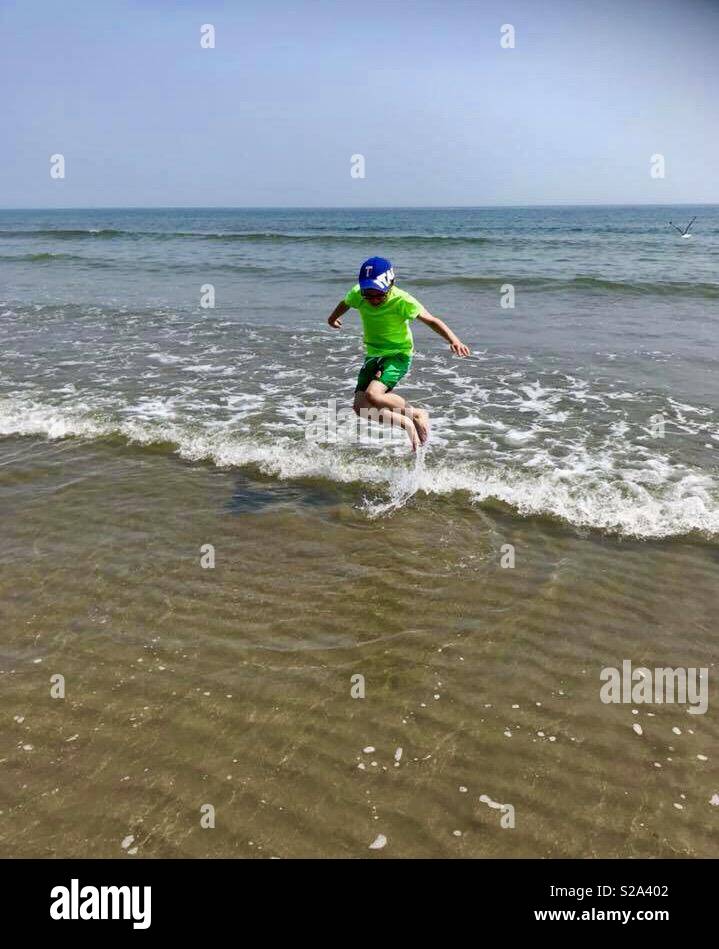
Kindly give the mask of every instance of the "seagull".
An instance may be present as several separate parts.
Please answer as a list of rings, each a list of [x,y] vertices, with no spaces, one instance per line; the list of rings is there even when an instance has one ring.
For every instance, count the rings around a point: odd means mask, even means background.
[[[670,221],[669,224],[671,226],[679,233],[685,238],[691,237],[689,230],[693,224],[696,219],[696,215],[689,223],[685,228],[680,228]]]

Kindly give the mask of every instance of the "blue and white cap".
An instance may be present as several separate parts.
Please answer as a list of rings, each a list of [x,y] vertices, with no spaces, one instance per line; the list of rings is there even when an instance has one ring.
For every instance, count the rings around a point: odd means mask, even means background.
[[[376,290],[384,293],[390,289],[394,281],[395,277],[391,262],[385,258],[379,257],[371,257],[364,262],[361,266],[358,279],[360,290]]]

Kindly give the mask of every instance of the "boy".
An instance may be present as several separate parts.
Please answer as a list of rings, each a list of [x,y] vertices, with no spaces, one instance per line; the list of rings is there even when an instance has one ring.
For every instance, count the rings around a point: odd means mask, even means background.
[[[358,416],[363,411],[382,421],[402,426],[409,436],[413,451],[426,442],[429,434],[429,416],[425,410],[412,407],[401,397],[391,392],[397,383],[410,369],[413,351],[413,338],[408,322],[417,318],[444,338],[454,353],[462,357],[468,356],[470,351],[442,320],[432,315],[411,295],[395,286],[395,276],[390,260],[372,256],[361,265],[358,282],[335,308],[327,321],[332,328],[341,328],[343,315],[352,307],[359,310],[363,325],[366,357],[358,376],[353,408]]]

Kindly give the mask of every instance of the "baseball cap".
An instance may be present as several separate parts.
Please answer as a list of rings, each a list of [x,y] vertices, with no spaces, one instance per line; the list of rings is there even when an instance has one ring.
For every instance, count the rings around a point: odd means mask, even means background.
[[[364,262],[361,266],[358,279],[360,290],[368,290],[372,289],[381,292],[387,292],[391,287],[395,278],[394,270],[390,261],[381,257],[371,257]]]

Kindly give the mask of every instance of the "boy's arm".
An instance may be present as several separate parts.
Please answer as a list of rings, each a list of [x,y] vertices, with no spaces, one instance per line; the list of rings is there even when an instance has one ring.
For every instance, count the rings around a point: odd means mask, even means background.
[[[451,350],[456,354],[463,357],[470,355],[470,351],[468,347],[459,340],[459,339],[442,320],[430,314],[426,309],[416,318],[427,325],[434,331],[443,337],[450,345]]]
[[[328,319],[328,324],[335,329],[341,327],[342,323],[341,317],[350,309],[344,301],[341,301],[335,308]]]

